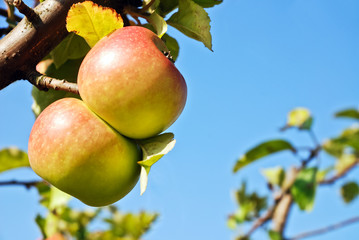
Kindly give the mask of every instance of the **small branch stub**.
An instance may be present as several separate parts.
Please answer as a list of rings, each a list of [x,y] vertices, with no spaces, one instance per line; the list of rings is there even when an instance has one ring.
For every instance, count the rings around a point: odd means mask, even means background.
[[[21,0],[8,0],[8,3],[11,5],[15,6],[19,11],[21,13],[26,16],[26,17],[29,21],[33,23],[40,20],[41,22],[40,18],[33,9],[28,6]]]
[[[79,92],[78,87],[76,83],[72,83],[65,80],[62,80],[53,78],[43,75],[36,71],[32,71],[27,74],[27,78],[29,82],[41,90],[47,91],[50,88],[56,90],[61,90],[77,94],[79,94]]]

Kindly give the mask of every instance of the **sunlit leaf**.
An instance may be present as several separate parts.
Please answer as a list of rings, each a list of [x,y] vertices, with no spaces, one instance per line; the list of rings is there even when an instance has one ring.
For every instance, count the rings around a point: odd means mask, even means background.
[[[179,54],[179,45],[176,39],[167,34],[164,34],[162,38],[162,39],[165,43],[170,52],[171,56],[175,62]]]
[[[0,172],[22,167],[28,167],[30,166],[27,153],[21,150],[16,147],[11,147],[0,150]]]
[[[359,157],[359,128],[357,127],[352,127],[344,130],[339,137],[333,138],[328,140],[323,144],[323,148],[327,153],[336,157],[339,157],[345,153],[350,153],[355,154]]]
[[[57,68],[58,68],[68,60],[71,59],[77,59],[82,58],[87,54],[90,49],[89,45],[86,42],[83,38],[73,33],[70,33],[50,54],[56,67]]]
[[[290,150],[294,153],[296,152],[295,148],[287,141],[286,140],[276,139],[278,140],[273,140],[261,143],[248,151],[241,157],[238,159],[234,167],[233,171],[236,172],[245,166],[259,159],[272,154],[275,153],[286,150]]]
[[[66,19],[67,23],[66,27],[69,32],[74,32],[84,38],[91,48],[101,39],[117,29],[122,28],[123,26],[123,21],[120,15],[113,9],[105,7],[100,6],[90,1],[86,1],[80,3],[74,4],[69,11]]]
[[[161,1],[159,0],[154,0],[156,1],[150,0],[143,0],[143,6],[142,10],[146,9],[146,12],[150,14],[154,13],[154,12],[157,8],[159,5]]]
[[[173,133],[166,133],[150,138],[138,141],[142,151],[143,155],[142,159],[144,160],[138,162],[141,166],[141,178],[140,178],[141,196],[145,192],[148,182],[148,175],[151,167],[161,158],[166,154],[173,149],[176,141],[175,141]]]
[[[358,197],[359,193],[359,185],[355,182],[346,182],[341,188],[341,195],[345,203],[349,203],[353,201],[354,199]]]
[[[157,34],[160,38],[166,33],[167,29],[167,24],[165,20],[161,16],[154,12],[150,16],[146,17],[147,21],[153,26],[156,31]]]
[[[49,105],[57,100],[62,98],[69,97],[80,98],[80,96],[76,94],[63,91],[58,91],[51,89],[47,91],[41,91],[35,87],[33,87],[32,92],[33,101],[32,108],[33,112],[36,117]],[[47,76],[59,79],[65,79],[70,82],[76,82],[77,78],[77,74],[82,61],[82,59],[77,59],[75,60],[69,60],[60,67],[61,68],[56,68],[54,64],[49,65],[45,73]]]
[[[331,167],[328,167],[322,170],[318,170],[317,172],[316,179],[317,182],[321,182],[321,181],[325,180],[326,177],[332,170],[333,172],[334,166],[329,166]]]
[[[280,187],[282,184],[285,178],[285,172],[283,168],[281,167],[272,167],[274,168],[269,168],[262,170],[262,174],[266,177],[268,183],[275,185]]]
[[[350,118],[354,119],[359,120],[359,110],[357,109],[345,109],[347,110],[340,111],[335,114],[335,117],[341,117]]]
[[[310,112],[308,109],[299,107],[289,112],[287,120],[287,123],[284,129],[290,127],[296,127],[299,129],[309,130],[311,128],[312,122],[313,120]]]
[[[212,50],[212,39],[210,31],[210,19],[206,11],[202,7],[191,0],[179,0],[179,7],[178,12],[174,13],[167,22],[170,25],[174,27],[189,37],[199,41],[203,43],[208,49]]]
[[[291,191],[293,198],[298,205],[301,210],[310,211],[312,210],[314,204],[316,188],[317,185],[316,180],[317,168],[305,168],[307,169],[303,169],[299,172],[293,185],[291,188]]]
[[[358,159],[352,154],[344,154],[339,158],[338,158],[335,165],[335,169],[338,175],[342,173],[346,170],[351,166],[356,163],[358,163]]]

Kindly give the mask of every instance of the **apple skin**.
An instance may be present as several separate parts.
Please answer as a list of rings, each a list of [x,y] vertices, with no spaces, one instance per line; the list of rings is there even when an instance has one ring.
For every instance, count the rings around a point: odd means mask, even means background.
[[[29,139],[28,154],[31,167],[38,175],[59,189],[77,198],[88,205],[97,207],[112,204],[126,195],[137,183],[140,173],[140,167],[137,162],[141,160],[139,147],[132,141],[121,135],[96,115],[80,100],[73,98],[64,98],[53,103],[42,112],[34,123]]]
[[[117,30],[99,41],[86,56],[80,67],[78,78],[79,94],[87,106],[122,134],[130,138],[139,139],[151,137],[160,133],[165,130],[174,123],[181,113],[185,105],[187,96],[187,88],[184,78],[171,61],[165,57],[161,51],[168,51],[163,41],[151,31],[145,28],[136,26],[129,26]]]

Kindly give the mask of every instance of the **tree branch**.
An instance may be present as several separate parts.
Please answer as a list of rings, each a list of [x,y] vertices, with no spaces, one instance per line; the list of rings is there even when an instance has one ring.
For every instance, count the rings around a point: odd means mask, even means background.
[[[359,161],[359,160],[357,161],[356,161],[351,164],[341,172],[338,174],[331,177],[330,178],[319,181],[318,184],[325,185],[333,184],[334,183],[339,179],[345,176],[358,165]]]
[[[43,181],[17,181],[13,180],[11,181],[4,181],[0,182],[0,186],[11,186],[15,185],[19,186],[23,186],[27,189],[32,188],[30,187],[34,187],[41,182]]]
[[[23,18],[15,28],[8,34],[0,40],[0,90],[4,88],[13,82],[20,79],[26,79],[27,73],[35,69],[36,64],[40,61],[66,37],[68,33],[66,29],[66,18],[68,11],[73,4],[82,0],[45,0],[32,10],[38,15],[38,21],[30,22],[27,18]],[[128,1],[123,0],[96,0],[95,2],[105,6],[112,7],[117,10]]]
[[[61,80],[49,77],[41,74],[36,71],[33,71],[28,73],[27,77],[28,81],[37,87],[41,90],[47,90],[50,88],[56,90],[61,90],[77,94],[79,94],[79,92],[78,87],[76,83],[69,82],[65,80]]]
[[[7,0],[9,4],[10,4],[16,7],[20,13],[22,13],[29,21],[33,23],[40,20],[37,14],[33,9],[28,6],[21,0]]]
[[[357,216],[352,218],[351,218],[335,224],[322,228],[315,230],[310,231],[299,234],[296,236],[291,238],[285,239],[288,240],[296,240],[311,237],[317,235],[326,233],[349,225],[355,223],[359,222],[359,216]]]

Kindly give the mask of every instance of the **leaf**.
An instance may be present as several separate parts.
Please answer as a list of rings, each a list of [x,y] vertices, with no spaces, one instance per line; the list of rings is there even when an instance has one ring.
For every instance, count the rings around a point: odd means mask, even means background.
[[[86,1],[84,2],[75,4],[71,7],[69,11],[66,19],[67,23],[66,27],[69,32],[74,32],[84,38],[90,47],[92,47],[101,39],[116,30],[123,27],[123,21],[120,15],[113,9],[105,7],[100,6],[90,1]]]
[[[282,186],[282,184],[285,178],[285,172],[283,168],[281,167],[276,167],[272,168],[269,168],[262,170],[262,174],[266,177],[268,183],[272,184],[273,185],[280,186],[278,187]]]
[[[154,12],[150,16],[146,17],[145,17],[149,23],[153,26],[156,31],[157,34],[160,38],[166,33],[167,29],[167,24],[166,22],[161,16]]]
[[[41,232],[43,238],[45,239],[47,236],[45,230],[45,222],[46,222],[45,218],[44,218],[40,215],[38,214],[35,219],[35,221]]]
[[[166,133],[150,138],[138,141],[143,153],[142,161],[137,162],[141,165],[141,175],[140,179],[141,195],[144,193],[147,187],[148,179],[148,175],[151,167],[161,158],[170,151],[172,150],[176,142],[173,133]]]
[[[359,193],[359,185],[355,182],[346,182],[341,188],[341,195],[345,203],[349,203],[353,201],[354,199],[358,197]]]
[[[86,42],[83,38],[73,33],[70,33],[50,54],[56,67],[57,68],[58,68],[68,60],[71,59],[77,59],[82,58],[87,54],[90,49],[89,45]]]
[[[344,154],[339,158],[338,158],[335,165],[335,169],[338,175],[342,174],[345,170],[346,171],[348,167],[349,167],[359,161],[357,159],[353,154]]]
[[[64,91],[58,91],[51,89],[47,91],[41,91],[35,87],[33,87],[32,92],[33,101],[32,108],[33,112],[36,117],[49,105],[55,101],[62,98],[69,97],[80,98],[80,96],[75,94]],[[45,73],[48,76],[59,79],[65,79],[71,82],[76,82],[77,78],[77,74],[82,61],[82,59],[78,59],[74,60],[69,60],[59,68],[57,69],[53,63],[47,69]]]
[[[323,148],[327,153],[336,157],[340,157],[345,153],[352,153],[357,155],[358,157],[359,153],[359,128],[357,127],[352,127],[344,130],[339,137],[330,139],[326,141],[323,145]]]
[[[318,170],[316,178],[317,183],[318,182],[320,182],[324,180],[328,174],[329,173],[334,169],[334,166],[330,166],[322,170]]]
[[[219,4],[223,2],[223,0],[192,0],[195,2],[199,5],[205,8],[209,8]]]
[[[268,231],[269,239],[272,240],[282,240],[282,237],[280,233],[276,231],[272,230],[270,230]]]
[[[174,13],[167,22],[170,25],[174,27],[189,37],[204,43],[205,46],[212,51],[212,39],[210,31],[210,19],[206,11],[199,5],[190,0],[179,0],[179,7],[178,12]]]
[[[141,5],[143,5],[141,10],[147,9],[147,11],[146,12],[150,14],[154,13],[155,9],[156,10],[160,3],[160,0],[155,0],[153,3],[153,0],[143,0],[143,4]],[[150,4],[152,5],[149,5]]]
[[[178,7],[179,0],[161,0],[158,7],[157,6],[156,12],[157,12],[162,16],[164,17],[166,15]]]
[[[242,181],[242,184],[240,188],[235,192],[235,197],[238,205],[238,209],[236,211],[233,216],[238,223],[242,223],[246,221],[251,221],[256,218],[259,217],[261,211],[265,209],[267,206],[267,198],[265,197],[261,197],[255,192],[251,193],[247,193],[246,187],[246,183]]]
[[[311,127],[313,119],[312,119],[310,111],[308,109],[299,107],[289,112],[286,126],[282,129],[285,129],[289,127],[296,127],[301,130],[309,130]]]
[[[340,111],[335,114],[335,117],[341,117],[350,118],[354,119],[359,120],[359,110],[355,109],[348,109]]]
[[[295,148],[287,141],[279,139],[275,139],[277,140],[273,140],[265,142],[264,142],[258,145],[246,152],[243,156],[238,159],[234,167],[233,172],[236,172],[245,166],[253,162],[254,161],[269,155],[275,153],[286,150],[290,150],[294,153],[296,152]]]
[[[305,168],[307,169],[303,169],[299,172],[293,185],[291,188],[291,192],[293,196],[294,201],[296,202],[301,210],[310,211],[312,210],[314,203],[316,188],[317,185],[316,180],[317,168]]]
[[[167,34],[164,34],[162,38],[162,39],[165,43],[170,52],[171,56],[175,62],[179,54],[179,45],[176,39]]]
[[[28,167],[30,166],[27,153],[21,150],[16,147],[11,147],[0,150],[0,172],[22,167]]]

